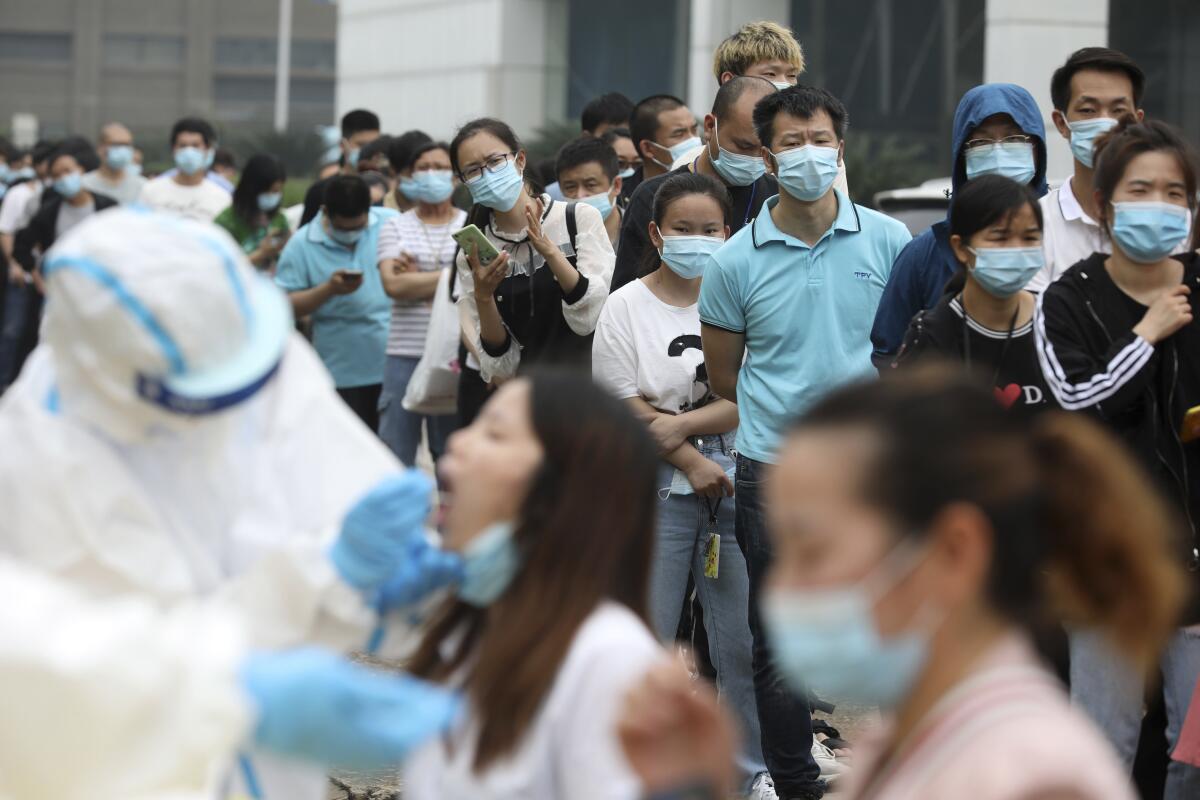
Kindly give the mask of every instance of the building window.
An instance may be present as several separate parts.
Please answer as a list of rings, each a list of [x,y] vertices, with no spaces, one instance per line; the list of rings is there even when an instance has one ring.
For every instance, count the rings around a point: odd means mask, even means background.
[[[223,77],[216,77],[214,83],[214,98],[218,104],[237,103],[273,103],[275,94],[275,83],[273,78]]]
[[[214,57],[218,67],[239,68],[275,68],[277,58],[277,39],[271,38],[220,37],[216,40]],[[292,69],[307,69],[333,72],[336,65],[336,46],[334,40],[312,40],[298,39],[292,42],[291,63]]]
[[[0,31],[0,59],[9,60],[68,63],[72,56],[72,42],[70,34],[64,34]]]
[[[162,67],[173,68],[182,66],[184,59],[184,41],[181,37],[128,34],[105,35],[103,43],[103,64],[108,67]]]

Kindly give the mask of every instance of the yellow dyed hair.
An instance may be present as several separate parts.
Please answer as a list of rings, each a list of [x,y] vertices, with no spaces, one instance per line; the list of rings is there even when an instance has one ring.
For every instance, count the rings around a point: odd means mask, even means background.
[[[719,82],[723,73],[729,72],[736,76],[744,75],[749,68],[758,63],[766,61],[782,61],[796,67],[798,71],[803,72],[805,65],[802,49],[791,30],[773,21],[759,21],[746,24],[719,45],[714,56],[714,74]]]

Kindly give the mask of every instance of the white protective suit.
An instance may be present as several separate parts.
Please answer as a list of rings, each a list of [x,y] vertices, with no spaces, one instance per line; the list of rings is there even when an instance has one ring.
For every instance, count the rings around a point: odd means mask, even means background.
[[[287,298],[252,268],[231,238],[213,225],[122,207],[93,216],[60,240],[43,261],[49,290],[41,343],[0,405],[0,552],[66,579],[96,596],[136,593],[170,607],[195,596],[244,617],[254,648],[316,642],[341,650],[363,647],[375,618],[358,593],[342,581],[327,555],[346,511],[376,483],[402,467],[336,395],[329,376],[306,342],[293,331]],[[324,780],[317,770],[260,769],[266,800],[324,799]]]
[[[58,581],[0,557],[0,580],[5,598],[0,611],[0,800],[93,800],[98,797],[131,800],[205,800],[214,797],[227,769],[228,758],[248,731],[252,718],[249,699],[240,687],[237,671],[246,655],[245,635],[237,616],[195,605],[161,613],[143,598],[129,597],[97,604]]]

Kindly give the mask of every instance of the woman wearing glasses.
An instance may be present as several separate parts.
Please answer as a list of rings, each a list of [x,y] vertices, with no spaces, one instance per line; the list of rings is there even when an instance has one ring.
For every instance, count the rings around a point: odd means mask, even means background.
[[[460,286],[458,290],[469,345],[479,361],[483,380],[490,384],[509,379],[531,364],[552,363],[590,370],[591,338],[607,295],[616,258],[598,210],[588,205],[554,201],[547,195],[533,196],[525,190],[526,155],[511,128],[499,120],[484,117],[461,127],[449,148],[453,169],[471,192],[474,204],[467,221],[477,226],[500,253],[493,261],[481,260],[473,248],[468,252],[460,250],[456,262]]]

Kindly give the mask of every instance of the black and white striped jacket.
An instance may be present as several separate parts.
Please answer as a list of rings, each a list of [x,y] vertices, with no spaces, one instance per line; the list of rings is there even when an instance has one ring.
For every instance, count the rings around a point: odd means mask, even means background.
[[[1105,269],[1106,254],[1097,253],[1070,268],[1040,296],[1034,321],[1038,356],[1047,385],[1063,409],[1092,413],[1124,439],[1187,516],[1194,536],[1188,551],[1196,547],[1200,517],[1200,440],[1185,444],[1180,436],[1185,413],[1200,404],[1200,259],[1193,252],[1174,257],[1184,263],[1184,283],[1190,287],[1194,321],[1155,346],[1132,332],[1148,310],[1117,287]],[[1189,559],[1200,554],[1188,552]]]

